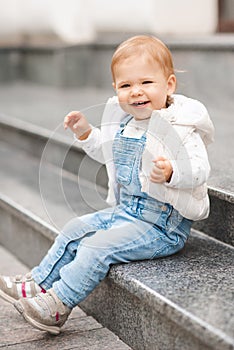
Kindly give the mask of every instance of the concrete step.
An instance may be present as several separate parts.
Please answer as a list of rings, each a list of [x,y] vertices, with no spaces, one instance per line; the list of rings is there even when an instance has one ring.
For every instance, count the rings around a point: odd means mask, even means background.
[[[76,307],[72,312],[69,318],[69,322],[64,326],[63,331],[60,335],[56,337],[47,334],[49,333],[41,332],[33,328],[28,324],[23,319],[10,304],[0,299],[0,349],[25,349],[29,350],[42,348],[51,350],[54,349],[77,349],[77,345],[81,350],[91,350],[110,349],[110,345],[114,349],[119,350],[132,349],[122,342],[117,336],[97,322],[94,318],[86,315],[80,308]],[[24,265],[5,249],[0,245],[0,274],[9,275],[23,274],[28,272],[28,267]]]
[[[103,88],[110,87],[112,81],[109,69],[111,58],[118,44],[129,36],[120,32],[115,38],[106,39],[104,35],[93,43],[87,44],[81,44],[70,47],[40,47],[25,46],[15,47],[0,47],[0,60],[2,69],[0,73],[0,81],[7,82],[12,80],[21,79],[51,86],[78,86],[83,88],[87,86],[95,86],[99,88]],[[179,78],[179,87],[186,91],[190,94],[196,92],[205,98],[213,95],[218,96],[218,92],[231,96],[231,92],[233,73],[233,36],[214,36],[207,38],[202,37],[198,38],[191,37],[181,38],[169,36],[162,39],[169,45],[173,55],[175,66],[178,70],[183,70],[183,74],[178,74]],[[225,67],[225,75],[220,74],[218,67]],[[214,83],[213,88],[211,93],[209,82],[211,79]]]
[[[234,349],[233,284],[233,265],[234,251],[233,247],[218,241],[200,232],[193,230],[188,243],[183,251],[176,255],[168,258],[116,266],[112,268],[108,276],[101,284],[80,306],[109,329],[114,331],[123,341],[136,350],[179,349],[188,350],[219,349]],[[40,164],[37,158],[8,143],[2,141],[0,149],[1,169],[0,226],[0,242],[23,261],[29,267],[35,266],[48,250],[62,225],[73,216],[101,208],[104,204],[103,197],[105,190],[101,187],[97,190],[92,182],[79,179],[43,159]],[[39,186],[38,175],[41,180]]]
[[[123,341],[136,350],[181,349],[187,350],[234,349],[234,338],[233,295],[234,289],[233,276],[234,270],[233,265],[234,251],[232,247],[193,230],[190,238],[185,248],[178,255],[152,261],[139,262],[112,267],[108,276],[80,306],[86,313],[95,317],[99,322],[119,336]],[[0,244],[3,244],[26,264],[31,267],[38,263],[53,241],[57,233],[56,229],[5,196],[1,195],[0,200]]]
[[[1,161],[4,166],[2,173],[6,172],[4,181],[9,180],[15,173],[15,178],[19,178],[23,176],[25,184],[28,175],[27,164],[20,163],[22,170],[14,163],[10,161],[11,157],[17,158],[15,151],[23,151],[26,157],[36,158],[32,162],[34,165],[34,180],[29,180],[30,183],[34,182],[35,191],[38,191],[38,184],[40,180],[40,189],[42,197],[46,196],[44,203],[46,206],[51,201],[50,194],[51,182],[55,187],[54,174],[56,172],[57,189],[57,193],[61,193],[61,183],[60,174],[62,169],[65,177],[72,179],[68,190],[74,197],[74,190],[73,183],[79,176],[79,185],[76,182],[76,188],[79,186],[78,192],[82,192],[82,198],[78,200],[89,202],[89,206],[96,208],[96,203],[106,206],[103,200],[105,196],[107,185],[107,177],[105,167],[87,157],[81,149],[74,144],[74,140],[69,134],[65,136],[62,125],[53,132],[49,130],[29,123],[21,120],[0,115],[0,138],[4,143],[1,148],[0,153]],[[209,192],[211,204],[211,211],[208,219],[195,223],[194,228],[226,243],[234,246],[234,201],[233,178],[230,182],[228,178],[232,176],[230,170],[224,175],[228,177],[224,181],[221,174],[214,170],[209,183]],[[92,199],[90,204],[90,197],[85,194],[86,190],[82,190],[82,181],[84,184],[84,179],[88,181],[87,185],[92,187],[92,192],[88,191],[91,195],[96,194],[96,200]],[[50,203],[48,208],[46,208],[47,212],[53,213],[51,218],[54,222],[54,216],[58,212]],[[53,172],[47,171],[47,167],[42,166],[48,162],[54,166]],[[4,188],[8,188],[12,186],[4,184]],[[28,201],[24,205],[28,208]],[[85,208],[83,212],[88,208],[85,204]],[[61,216],[57,218],[61,222]],[[21,195],[20,204],[23,200]],[[16,196],[20,193],[13,193]],[[21,171],[21,175],[16,173]],[[68,198],[67,203],[71,202]],[[47,181],[50,177],[51,181]],[[41,202],[41,198],[37,199]],[[11,152],[11,155],[6,153]]]

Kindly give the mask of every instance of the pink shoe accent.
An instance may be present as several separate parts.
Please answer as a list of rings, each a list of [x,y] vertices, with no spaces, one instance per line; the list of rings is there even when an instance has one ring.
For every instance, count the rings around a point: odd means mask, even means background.
[[[22,282],[22,286],[21,289],[23,298],[26,298],[27,297],[26,292],[25,286],[25,282]]]
[[[41,292],[45,294],[46,292],[46,290],[41,287]]]
[[[56,321],[59,321],[60,316],[58,311],[57,313],[56,311],[56,317],[55,315]]]

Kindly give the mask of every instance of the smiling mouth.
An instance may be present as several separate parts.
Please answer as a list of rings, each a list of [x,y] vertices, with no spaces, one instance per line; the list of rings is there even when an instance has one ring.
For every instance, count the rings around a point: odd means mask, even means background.
[[[140,102],[135,102],[131,104],[132,106],[137,107],[141,107],[146,105],[151,101],[138,101]]]

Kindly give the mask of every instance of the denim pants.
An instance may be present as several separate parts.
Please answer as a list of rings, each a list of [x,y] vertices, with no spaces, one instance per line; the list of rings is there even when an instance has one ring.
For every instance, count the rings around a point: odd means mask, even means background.
[[[149,259],[168,256],[177,252],[182,249],[188,237],[191,226],[191,221],[182,217],[170,204],[160,202],[142,192],[139,177],[141,158],[145,145],[146,138],[145,133],[140,139],[130,138],[123,136],[123,130],[129,118],[121,126],[116,135],[113,146],[113,157],[115,164],[117,180],[120,186],[120,193],[119,204],[115,207],[109,208],[73,219],[67,223],[40,264],[31,271],[35,281],[46,290],[52,287],[57,295],[68,307],[73,308],[86,298],[91,291],[104,279],[113,264]]]

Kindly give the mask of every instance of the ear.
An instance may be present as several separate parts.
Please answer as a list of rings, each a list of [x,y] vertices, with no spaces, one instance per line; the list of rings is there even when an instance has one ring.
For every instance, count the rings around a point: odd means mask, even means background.
[[[114,82],[112,82],[112,86],[117,93],[116,84],[115,82]]]
[[[168,96],[172,95],[175,92],[176,88],[176,76],[173,74],[171,74],[168,79],[167,82],[167,92]]]

